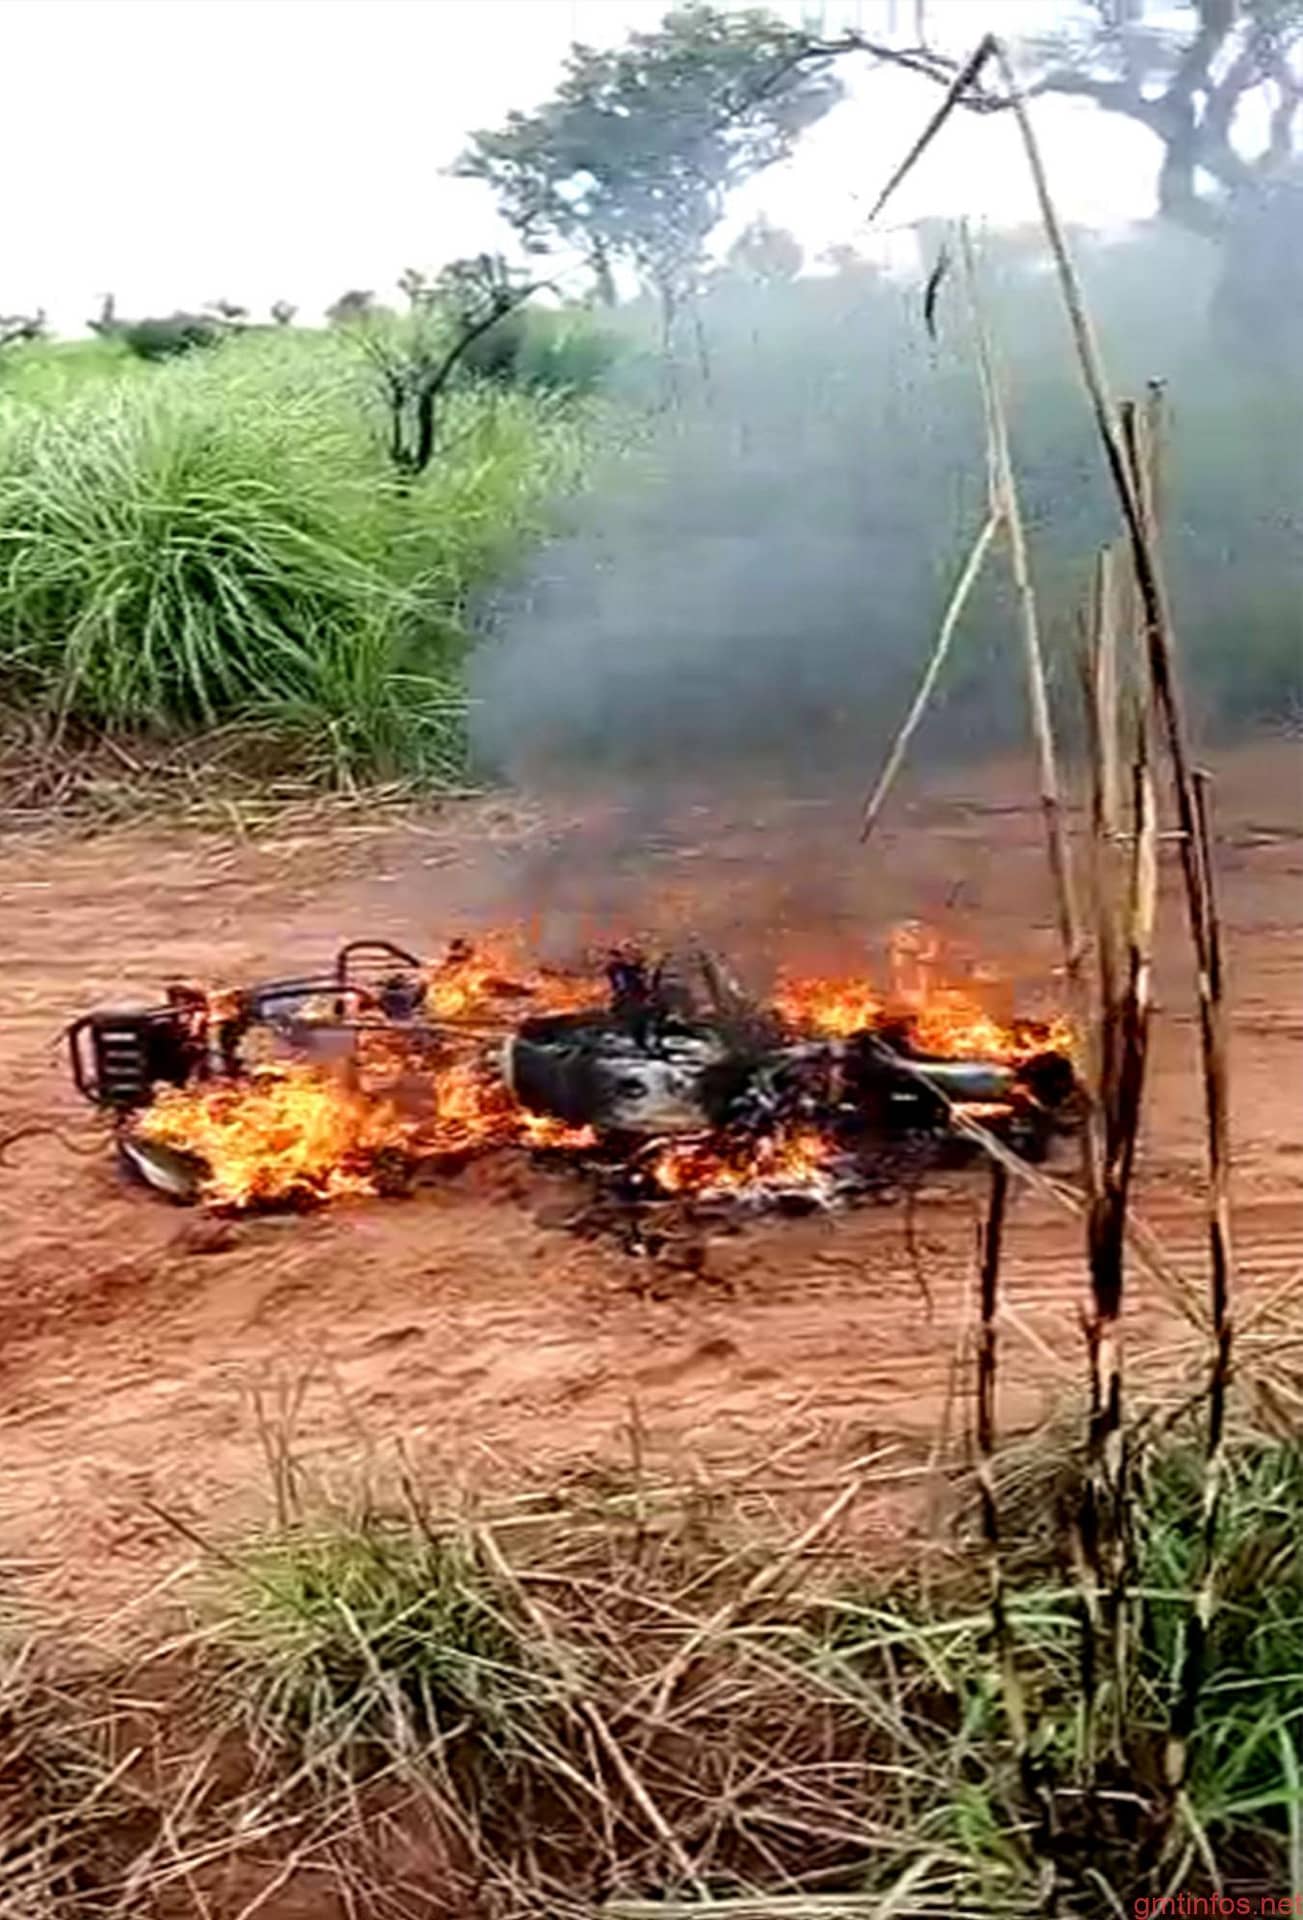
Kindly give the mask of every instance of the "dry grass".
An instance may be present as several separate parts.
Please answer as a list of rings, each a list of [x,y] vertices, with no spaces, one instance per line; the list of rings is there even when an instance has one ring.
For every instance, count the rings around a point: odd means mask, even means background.
[[[53,747],[39,725],[16,718],[0,734],[0,833],[21,833],[29,842],[36,834],[97,833],[140,822],[226,831],[243,840],[272,829],[301,825],[344,827],[354,819],[375,820],[479,795],[477,789],[442,788],[436,796],[421,779],[364,782],[325,790],[317,779],[287,775],[278,756],[249,728],[210,733],[199,742],[163,747],[103,737],[77,745],[65,736]]]
[[[188,1620],[115,1658],[43,1631],[11,1634],[0,1701],[0,1913],[14,1920],[202,1914],[213,1920],[359,1915],[581,1920],[675,1914],[897,1916],[1040,1912],[1036,1820],[1003,1712],[1000,1661],[972,1547],[979,1518],[975,1483],[962,1479],[959,1532],[885,1574],[856,1549],[855,1504],[901,1467],[893,1455],[818,1496],[759,1494],[754,1483],[672,1487],[636,1462],[489,1510],[434,1511],[403,1472],[395,1500],[342,1505],[282,1474],[279,1519],[254,1541],[207,1542]],[[1288,1876],[1303,1571],[1289,1520],[1303,1483],[1298,1445],[1243,1431],[1232,1449],[1223,1555],[1224,1625],[1214,1647],[1182,1825],[1165,1827],[1160,1768],[1167,1691],[1196,1570],[1198,1449],[1185,1427],[1132,1429],[1140,1554],[1126,1589],[1134,1624],[1123,1714],[1099,1713],[1124,1743],[1100,1768],[1083,1769],[1076,1588],[1058,1512],[1073,1512],[1086,1462],[1055,1434],[1000,1457],[995,1488],[1005,1521],[1009,1630],[1054,1820],[1057,1885],[1066,1912],[1123,1911],[1136,1894],[1228,1883],[1245,1870]]]

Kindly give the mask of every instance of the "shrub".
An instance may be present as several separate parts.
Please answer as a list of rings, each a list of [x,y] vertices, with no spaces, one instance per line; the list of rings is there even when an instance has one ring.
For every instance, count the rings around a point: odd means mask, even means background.
[[[517,377],[522,385],[585,395],[599,389],[620,356],[620,342],[610,330],[599,327],[587,313],[571,311],[531,311],[517,357]]]
[[[223,336],[224,329],[218,321],[206,316],[178,312],[169,316],[148,318],[129,323],[122,328],[120,336],[129,352],[146,361],[166,360],[204,347],[214,346]]]
[[[587,313],[539,308],[518,308],[501,319],[474,342],[463,357],[466,370],[476,376],[505,385],[576,394],[590,394],[598,389],[617,359],[620,344],[612,333],[597,327]]]
[[[328,1750],[341,1738],[362,1744],[393,1739],[398,1717],[423,1744],[460,1725],[491,1751],[509,1734],[516,1710],[528,1711],[535,1688],[527,1646],[502,1595],[462,1540],[425,1537],[416,1529],[368,1520],[288,1535],[245,1557],[231,1620],[236,1650],[243,1652],[249,1710],[260,1726],[305,1741],[310,1751]]]

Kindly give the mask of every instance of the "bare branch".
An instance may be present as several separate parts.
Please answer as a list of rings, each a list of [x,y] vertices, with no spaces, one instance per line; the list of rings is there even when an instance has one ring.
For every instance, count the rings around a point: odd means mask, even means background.
[[[984,36],[962,67],[955,73],[944,100],[882,190],[868,216],[869,224],[875,221],[889,200],[941,129],[956,106],[965,103],[995,47],[995,40],[989,34]]]

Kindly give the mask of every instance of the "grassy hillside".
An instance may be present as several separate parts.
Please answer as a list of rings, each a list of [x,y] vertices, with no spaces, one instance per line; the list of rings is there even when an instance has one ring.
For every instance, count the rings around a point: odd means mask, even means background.
[[[34,348],[8,355],[0,374],[0,669],[8,708],[65,742],[103,731],[159,741],[227,728],[274,762],[326,779],[454,776],[462,758],[464,612],[469,591],[540,525],[546,497],[578,479],[585,433],[585,410],[572,391],[480,378],[452,395],[441,421],[440,450],[423,476],[401,486],[386,459],[376,374],[353,342],[336,334],[268,330],[160,365],[144,365],[108,341]]]

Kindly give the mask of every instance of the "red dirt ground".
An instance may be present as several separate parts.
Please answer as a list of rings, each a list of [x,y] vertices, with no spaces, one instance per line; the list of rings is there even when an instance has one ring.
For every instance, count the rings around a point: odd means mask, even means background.
[[[825,1472],[898,1440],[901,1498],[936,1432],[970,1305],[977,1176],[948,1175],[923,1195],[916,1226],[932,1304],[924,1303],[899,1209],[870,1207],[832,1219],[765,1222],[711,1245],[704,1274],[674,1272],[549,1227],[547,1203],[565,1188],[538,1175],[484,1166],[434,1192],[301,1218],[212,1225],[120,1184],[107,1144],[80,1157],[49,1137],[16,1142],[0,1172],[0,1561],[42,1596],[103,1620],[189,1555],[149,1503],[216,1529],[265,1502],[269,1485],[251,1400],[304,1389],[295,1442],[310,1466],[387,1458],[396,1440],[448,1485],[548,1484],[565,1467],[628,1453],[629,1404],[636,1402],[649,1450],[667,1467],[767,1461],[769,1478]],[[169,975],[233,980],[324,964],[341,938],[383,934],[429,953],[456,931],[523,923],[557,957],[594,933],[692,926],[760,982],[776,960],[811,970],[853,963],[908,917],[1006,971],[1028,1007],[1051,992],[1056,950],[1031,773],[1013,764],[915,790],[867,852],[856,845],[854,794],[677,793],[673,808],[595,800],[466,804],[423,819],[307,829],[258,841],[142,829],[91,839],[0,842],[0,1138],[32,1119],[54,1119],[80,1148],[103,1138],[69,1087],[58,1036],[63,1023],[96,1003],[153,995]],[[1218,764],[1220,877],[1231,950],[1237,1236],[1248,1304],[1303,1267],[1303,771],[1297,748],[1281,745],[1230,754]],[[1167,872],[1159,955],[1160,1012],[1141,1181],[1141,1208],[1201,1289],[1201,1118],[1177,875]],[[1062,1402],[1081,1378],[1079,1230],[1043,1200],[1024,1194],[1014,1210],[1006,1264],[1005,1427],[1028,1427]],[[1133,1348],[1192,1351],[1189,1332],[1155,1283],[1134,1269],[1127,1315]],[[889,1482],[875,1511],[892,1528]]]

